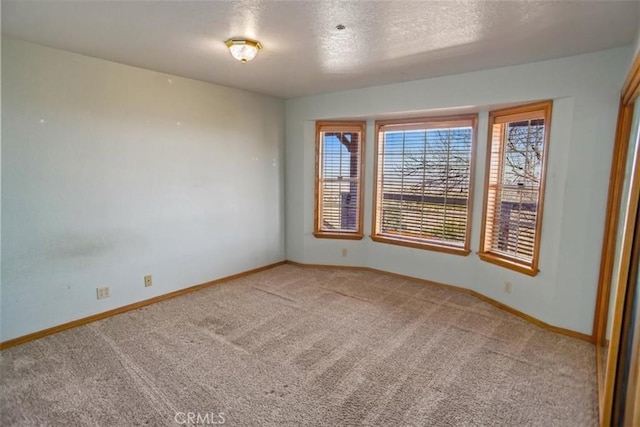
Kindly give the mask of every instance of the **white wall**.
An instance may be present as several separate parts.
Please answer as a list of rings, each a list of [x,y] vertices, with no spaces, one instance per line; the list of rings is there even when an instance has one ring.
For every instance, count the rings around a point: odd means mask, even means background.
[[[631,48],[619,48],[601,52],[517,66],[288,100],[286,104],[286,226],[287,258],[301,263],[367,266],[472,289],[553,325],[588,334],[592,329],[610,164],[616,121],[619,92],[626,70]],[[368,236],[361,241],[317,240],[312,234],[314,213],[314,121],[319,119],[368,118],[365,176],[365,233],[371,231],[371,209],[373,186],[373,118],[392,113],[425,111],[469,106],[480,110],[472,230],[472,254],[466,257],[372,242]],[[474,251],[478,250],[481,224],[488,105],[554,99],[543,227],[541,239],[540,273],[532,278],[479,260]],[[507,279],[513,283],[512,294],[502,293],[503,284]],[[348,248],[348,257],[341,257],[341,248]]]
[[[158,295],[283,260],[284,256],[284,190],[283,185],[284,101],[275,98],[135,68],[10,39],[2,39],[2,293],[0,325],[2,341]],[[111,298],[96,300],[97,286],[111,286]],[[153,274],[154,286],[145,289],[142,276]]]

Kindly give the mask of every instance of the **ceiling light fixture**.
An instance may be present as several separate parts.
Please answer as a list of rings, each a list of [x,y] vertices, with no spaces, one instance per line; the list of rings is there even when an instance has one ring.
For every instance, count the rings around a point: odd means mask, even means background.
[[[248,39],[240,38],[233,38],[224,42],[229,49],[232,56],[240,62],[245,63],[254,59],[257,54],[258,50],[262,49],[262,46],[260,42]]]

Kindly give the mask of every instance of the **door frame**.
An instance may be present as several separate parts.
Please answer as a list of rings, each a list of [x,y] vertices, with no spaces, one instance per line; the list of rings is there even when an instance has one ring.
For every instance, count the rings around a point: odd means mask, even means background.
[[[634,230],[640,192],[640,160],[637,156],[634,162],[634,170],[629,189],[629,199],[624,224],[619,224],[619,220],[629,144],[636,100],[640,94],[640,54],[636,54],[630,71],[622,88],[611,169],[599,278],[598,291],[595,310],[593,333],[593,340],[596,345],[596,356],[600,420],[601,426],[607,426],[611,424],[614,402],[615,394],[621,332],[625,319],[623,310],[629,284],[629,273],[634,236]],[[613,279],[619,284],[612,313],[608,313]],[[616,249],[621,244],[620,267],[616,278],[612,277],[614,268]],[[612,316],[612,334],[609,343],[606,339],[606,332],[609,316]],[[602,350],[608,348],[606,368],[603,372]],[[621,225],[625,227],[621,243],[617,241],[618,230]]]

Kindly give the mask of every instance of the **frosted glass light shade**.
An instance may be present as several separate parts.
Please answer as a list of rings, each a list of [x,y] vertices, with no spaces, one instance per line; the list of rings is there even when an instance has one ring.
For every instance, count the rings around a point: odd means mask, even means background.
[[[232,56],[240,62],[245,63],[254,59],[257,54],[258,50],[262,49],[260,42],[247,39],[228,39],[225,43],[229,49]]]

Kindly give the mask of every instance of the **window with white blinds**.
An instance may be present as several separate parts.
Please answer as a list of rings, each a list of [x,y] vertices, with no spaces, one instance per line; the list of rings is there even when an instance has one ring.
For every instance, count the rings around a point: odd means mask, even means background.
[[[319,237],[354,239],[359,239],[363,238],[362,225],[362,197],[363,149],[365,129],[365,122],[316,122],[316,195],[314,236]]]
[[[544,182],[552,101],[491,112],[489,118],[489,139],[485,193],[483,228],[479,256],[483,259],[531,275],[537,274],[544,193]]]
[[[377,158],[376,163],[374,225],[372,239],[376,241],[437,250],[458,254],[469,254],[469,243],[472,185],[477,115],[381,121],[376,122],[376,144]]]

